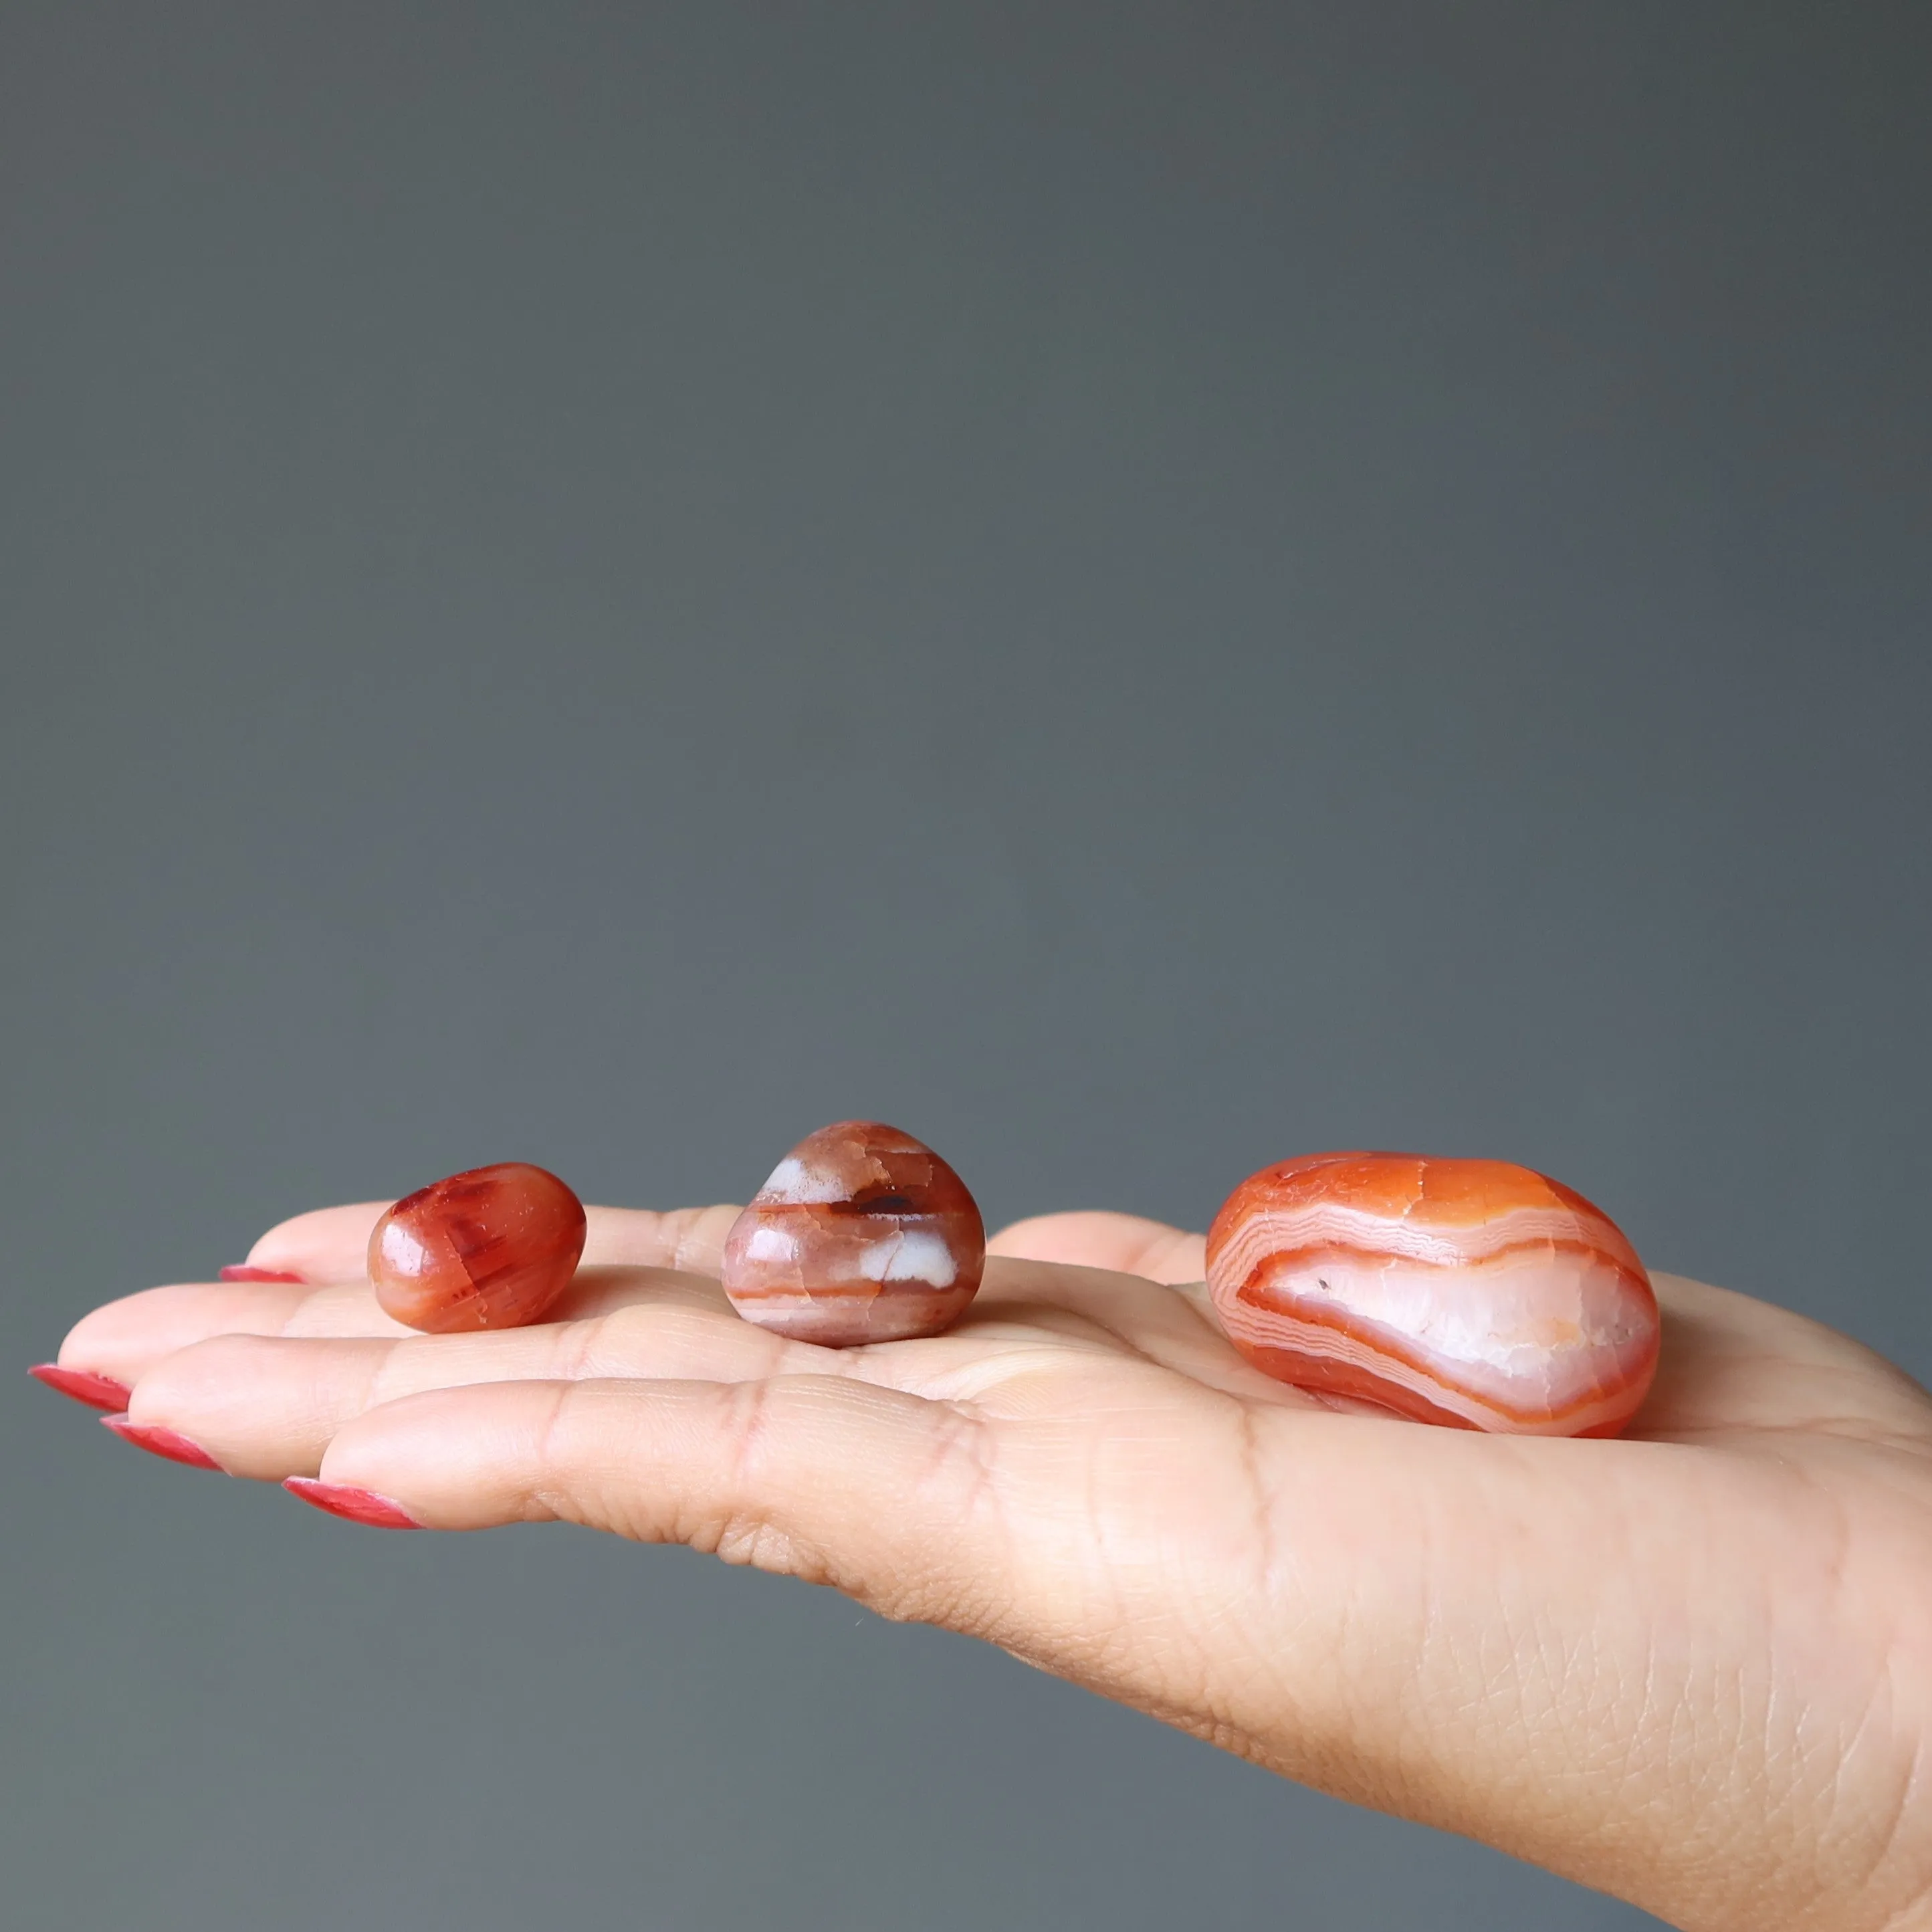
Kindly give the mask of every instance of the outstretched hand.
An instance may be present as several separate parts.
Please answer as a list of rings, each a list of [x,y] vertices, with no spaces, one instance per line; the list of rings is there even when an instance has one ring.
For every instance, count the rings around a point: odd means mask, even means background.
[[[68,1337],[62,1363],[130,1384],[133,1420],[179,1432],[237,1476],[314,1476],[378,1493],[422,1526],[448,1530],[551,1518],[698,1549],[835,1587],[884,1615],[962,1630],[1324,1792],[1472,1837],[1634,1902],[1691,1932],[1906,1932],[1932,1922],[1932,1397],[1878,1356],[1817,1324],[1721,1288],[1655,1276],[1666,1325],[1661,1373],[1633,1430],[1616,1442],[1496,1438],[1331,1411],[1255,1372],[1222,1339],[1207,1308],[1201,1238],[1122,1215],[1060,1214],[996,1236],[979,1299],[946,1336],[838,1351],[782,1340],[735,1316],[714,1278],[731,1208],[655,1214],[593,1208],[584,1267],[556,1319],[522,1330],[433,1337],[403,1330],[377,1309],[362,1259],[381,1203],[304,1215],[266,1235],[250,1259],[312,1284],[193,1284],[153,1289],[95,1311]]]

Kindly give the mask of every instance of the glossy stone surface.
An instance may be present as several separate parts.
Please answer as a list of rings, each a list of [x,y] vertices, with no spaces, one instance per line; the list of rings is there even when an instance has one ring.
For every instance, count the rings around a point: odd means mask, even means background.
[[[1646,1270],[1626,1238],[1602,1212],[1562,1184],[1507,1162],[1354,1151],[1304,1156],[1262,1170],[1234,1189],[1208,1233],[1207,1271],[1210,1298],[1225,1333],[1246,1358],[1281,1382],[1431,1423],[1491,1432],[1562,1436],[1615,1436],[1639,1407],[1654,1374],[1660,1340],[1657,1303]]]
[[[982,1217],[970,1192],[948,1163],[912,1136],[878,1123],[847,1121],[819,1130],[793,1149],[739,1217],[727,1235],[720,1276],[735,1309],[747,1319],[789,1337],[834,1347],[935,1335],[956,1321],[976,1292],[984,1268],[985,1242]]]
[[[565,1182],[539,1167],[504,1162],[442,1179],[396,1203],[379,1222],[369,1243],[368,1266],[382,1307],[397,1320],[426,1332],[445,1333],[518,1326],[538,1320],[572,1280],[584,1245],[587,1223],[583,1204]]]

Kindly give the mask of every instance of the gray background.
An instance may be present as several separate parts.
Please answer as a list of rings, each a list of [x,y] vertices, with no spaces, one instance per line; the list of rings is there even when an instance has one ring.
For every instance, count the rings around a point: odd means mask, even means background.
[[[1600,1198],[1654,1260],[1816,1313],[1932,1375],[1923,1232],[1928,902],[1928,15],[1916,6],[87,6],[5,1],[0,12],[0,812],[4,848],[5,1358],[24,1366],[96,1300],[236,1258],[269,1221],[494,1158],[538,1158],[607,1202],[740,1198],[801,1132],[851,1112],[908,1124],[967,1172],[992,1218],[1106,1204],[1200,1224],[1236,1178],[1292,1150],[1370,1143],[1520,1158]],[[134,1454],[24,1382],[5,1404],[0,1858],[9,1924],[37,1928],[663,1928],[1634,1927],[1640,1916],[1470,1846],[1318,1799],[961,1640],[887,1626],[810,1589],[566,1529],[386,1538]]]

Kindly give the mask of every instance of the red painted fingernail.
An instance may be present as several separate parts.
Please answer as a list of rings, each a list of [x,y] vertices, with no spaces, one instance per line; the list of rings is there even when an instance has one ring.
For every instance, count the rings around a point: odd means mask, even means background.
[[[291,1493],[326,1512],[367,1526],[399,1529],[417,1529],[426,1527],[392,1500],[365,1489],[299,1477],[286,1478],[282,1486]]]
[[[131,1394],[130,1388],[112,1378],[86,1371],[64,1368],[56,1364],[44,1364],[29,1367],[28,1375],[54,1390],[92,1408],[124,1412]]]
[[[124,1414],[104,1415],[100,1419],[103,1425],[118,1437],[158,1456],[193,1467],[224,1473],[220,1466],[205,1450],[184,1435],[159,1425],[136,1425]]]
[[[223,1266],[219,1270],[218,1279],[223,1282],[301,1284],[304,1279],[300,1274],[259,1268],[245,1264]]]

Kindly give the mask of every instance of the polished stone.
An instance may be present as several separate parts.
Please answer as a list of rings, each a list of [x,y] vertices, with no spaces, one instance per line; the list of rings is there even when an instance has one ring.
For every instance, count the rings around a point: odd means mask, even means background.
[[[732,1226],[725,1244],[720,1277],[733,1305],[745,1318],[790,1338],[834,1347],[930,1336],[946,1329],[964,1312],[979,1287],[985,1260],[984,1226],[971,1194],[949,1164],[914,1138],[878,1123],[847,1121],[818,1130],[790,1151]]]
[[[1623,1233],[1594,1205],[1558,1182],[1508,1162],[1356,1151],[1304,1156],[1262,1170],[1235,1188],[1208,1234],[1207,1282],[1221,1327],[1241,1354],[1272,1376],[1346,1406],[1364,1405],[1435,1424],[1499,1432],[1604,1436],[1619,1433],[1641,1403],[1657,1366],[1660,1329],[1656,1299],[1643,1265]]]
[[[368,1247],[368,1268],[380,1304],[394,1318],[421,1330],[440,1333],[514,1327],[538,1320],[572,1280],[585,1242],[587,1222],[582,1204],[566,1183],[544,1169],[524,1163],[505,1163],[474,1169],[440,1180],[398,1202],[379,1221]]]

